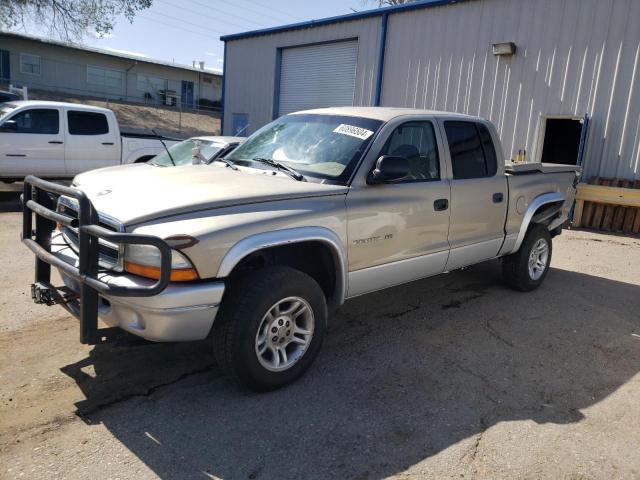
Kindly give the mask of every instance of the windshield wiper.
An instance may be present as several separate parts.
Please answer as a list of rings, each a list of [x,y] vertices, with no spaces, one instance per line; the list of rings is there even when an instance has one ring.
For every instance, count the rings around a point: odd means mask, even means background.
[[[292,168],[282,163],[272,159],[260,157],[256,157],[252,159],[254,161],[268,165],[273,167],[287,174],[293,178],[298,181],[306,181],[304,176]]]
[[[238,167],[231,161],[223,157],[219,157],[212,160],[212,162],[217,161],[224,163],[228,166],[234,170],[238,170]]]

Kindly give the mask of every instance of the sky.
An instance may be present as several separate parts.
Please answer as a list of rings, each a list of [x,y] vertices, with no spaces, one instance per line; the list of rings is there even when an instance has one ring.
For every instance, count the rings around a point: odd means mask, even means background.
[[[81,41],[86,45],[180,64],[191,65],[193,60],[205,62],[206,68],[222,70],[223,43],[218,40],[221,35],[229,34],[340,15],[377,7],[377,1],[357,0],[225,0],[153,0],[152,7],[138,14],[131,25],[126,18],[119,18],[113,31],[102,38],[90,33]],[[26,33],[42,36],[42,29],[27,28]]]

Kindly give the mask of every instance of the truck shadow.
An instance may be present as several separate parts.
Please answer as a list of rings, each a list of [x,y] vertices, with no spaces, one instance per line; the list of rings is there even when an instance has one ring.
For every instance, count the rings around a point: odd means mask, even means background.
[[[62,370],[76,380],[88,399],[78,406],[78,412],[87,422],[100,423],[161,478],[378,478],[398,473],[462,441],[471,439],[468,450],[457,462],[473,464],[480,436],[487,429],[503,421],[531,420],[540,423],[571,424],[583,420],[582,410],[603,400],[637,374],[640,361],[640,326],[640,286],[553,268],[542,288],[524,295],[501,286],[497,263],[489,263],[464,271],[413,283],[349,301],[332,320],[324,348],[311,371],[296,383],[279,391],[261,395],[245,392],[227,383],[215,368],[208,369],[205,351],[163,344],[123,362],[95,348],[87,362],[94,365],[96,376],[88,379],[80,373],[81,364],[67,366]],[[139,370],[156,371],[148,389],[127,391],[121,378]],[[125,388],[110,406],[100,405],[101,396],[115,388]],[[183,365],[160,378],[158,356],[168,365]],[[198,357],[199,368],[189,368],[183,356]],[[160,389],[172,379],[183,380]],[[114,363],[122,373],[114,376]]]

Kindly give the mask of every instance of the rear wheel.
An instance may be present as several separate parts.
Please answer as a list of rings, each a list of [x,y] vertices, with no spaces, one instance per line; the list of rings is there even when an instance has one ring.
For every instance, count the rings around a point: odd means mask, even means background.
[[[215,320],[213,333],[215,354],[219,364],[227,375],[251,389],[260,391],[276,389],[296,379],[310,367],[318,353],[323,340],[327,317],[326,301],[321,288],[314,279],[302,272],[288,267],[269,267],[252,273],[232,283],[224,299],[219,318]]]
[[[544,225],[534,225],[528,232],[518,252],[503,258],[503,277],[505,281],[511,288],[521,291],[530,291],[541,285],[547,275],[552,254],[552,242],[550,233]]]

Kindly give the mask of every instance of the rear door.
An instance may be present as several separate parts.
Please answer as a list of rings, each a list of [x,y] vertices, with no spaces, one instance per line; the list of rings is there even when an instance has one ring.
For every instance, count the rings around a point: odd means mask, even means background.
[[[67,126],[66,145],[66,172],[70,177],[81,172],[98,168],[120,164],[120,151],[119,136],[114,124],[114,117],[105,113],[70,109],[65,109]]]
[[[493,136],[485,123],[465,120],[445,120],[440,121],[447,141],[452,172],[451,189],[451,215],[448,239],[451,249],[446,269],[451,270],[492,258],[497,255],[504,239],[504,228],[507,209],[507,183],[502,164],[499,165]]]
[[[45,108],[30,108],[19,111],[6,119],[0,132],[0,176],[5,177],[23,177],[30,174],[46,177],[65,177],[65,170],[64,133],[61,108],[49,107]]]

